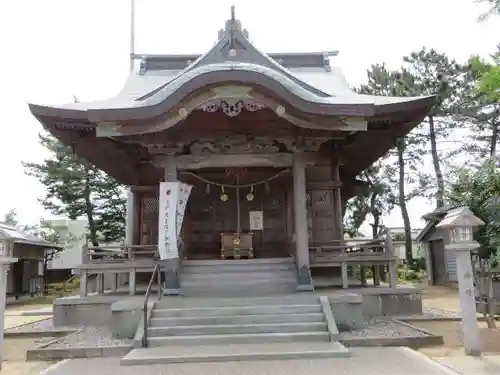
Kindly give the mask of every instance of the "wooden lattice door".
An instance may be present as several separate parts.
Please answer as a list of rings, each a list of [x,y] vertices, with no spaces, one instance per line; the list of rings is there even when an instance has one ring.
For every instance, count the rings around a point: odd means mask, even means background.
[[[308,195],[308,216],[309,236],[309,241],[315,243],[327,242],[335,239],[335,228],[333,198],[333,190],[313,190]]]
[[[229,195],[229,200],[223,203],[220,199],[221,192],[217,188],[212,188],[208,191],[202,187],[197,186],[192,192],[187,204],[185,220],[186,222],[186,255],[190,258],[220,258],[220,233],[234,231],[235,227],[228,222],[235,213],[235,209],[231,211],[230,207],[234,206],[234,197],[230,191],[225,192]]]
[[[158,227],[159,205],[159,201],[158,196],[142,196],[141,201],[141,213],[140,236],[140,243],[144,245],[157,245],[158,241]]]

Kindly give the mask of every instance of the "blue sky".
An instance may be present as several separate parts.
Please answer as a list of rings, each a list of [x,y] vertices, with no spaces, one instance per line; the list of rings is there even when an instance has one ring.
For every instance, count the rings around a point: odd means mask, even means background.
[[[477,24],[476,19],[484,8],[470,0],[422,0],[415,2],[396,0],[310,0],[306,2],[247,0],[188,1],[136,0],[136,53],[204,53],[215,43],[218,31],[230,15],[230,5],[236,5],[236,15],[250,34],[250,38],[259,49],[268,52],[291,52],[339,50],[341,54],[330,62],[342,67],[350,84],[357,85],[364,82],[367,70],[372,63],[384,62],[397,69],[403,56],[424,46],[434,48],[462,61],[472,54],[486,55],[494,50],[500,36],[500,18]],[[12,208],[16,208],[24,222],[35,222],[49,216],[37,202],[37,198],[43,195],[43,187],[25,175],[20,161],[42,161],[45,153],[37,144],[37,135],[42,126],[28,112],[27,102],[59,104],[72,101],[75,94],[82,101],[110,97],[120,90],[128,73],[129,65],[128,56],[130,41],[129,0],[16,0],[0,2],[0,33],[2,40],[0,55],[0,92],[2,120],[0,135],[0,215]],[[418,226],[420,216],[433,207],[425,200],[415,200],[409,205],[413,226]],[[396,210],[383,220],[386,225],[396,226],[401,224],[400,213]]]

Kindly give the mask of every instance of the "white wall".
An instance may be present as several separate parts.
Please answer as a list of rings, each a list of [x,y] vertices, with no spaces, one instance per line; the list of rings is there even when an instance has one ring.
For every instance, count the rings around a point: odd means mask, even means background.
[[[62,239],[72,238],[65,247],[65,249],[59,253],[55,259],[49,262],[48,269],[74,269],[77,265],[81,264],[82,256],[82,247],[86,244],[87,224],[87,220],[75,220],[62,219],[58,220],[49,220],[49,221],[53,228],[59,232]]]
[[[86,242],[85,235],[87,231],[87,220],[70,220],[62,219],[60,220],[50,220],[50,224],[55,230],[59,232],[62,239],[71,237],[74,239],[68,242],[64,250],[59,253],[56,258],[48,263],[48,269],[70,269],[74,268],[81,263],[82,255],[81,251],[83,246]]]

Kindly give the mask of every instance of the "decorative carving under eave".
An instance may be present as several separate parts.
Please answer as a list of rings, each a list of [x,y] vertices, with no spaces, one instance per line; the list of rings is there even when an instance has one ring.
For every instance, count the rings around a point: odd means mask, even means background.
[[[190,149],[192,155],[225,154],[267,154],[280,152],[279,147],[274,140],[266,137],[254,137],[250,138],[242,135],[242,136],[227,137],[222,139],[217,139],[213,137],[202,139],[191,144]]]
[[[180,143],[168,143],[166,144],[146,144],[142,145],[145,146],[148,150],[148,152],[152,155],[165,155],[172,156],[180,154],[184,149],[184,144]]]
[[[322,144],[328,141],[330,139],[323,137],[309,137],[307,138],[297,138],[299,139],[285,138],[277,139],[277,142],[284,144],[287,149],[292,152],[315,152],[319,150]]]
[[[206,112],[216,112],[220,110],[226,115],[230,117],[235,117],[239,115],[242,111],[244,109],[248,111],[254,112],[266,107],[264,105],[256,101],[246,99],[232,98],[228,98],[226,99],[218,99],[212,100],[203,104],[200,109]]]
[[[54,128],[58,130],[77,130],[83,132],[90,132],[94,131],[96,125],[85,123],[63,122],[57,122],[55,123],[54,124]]]

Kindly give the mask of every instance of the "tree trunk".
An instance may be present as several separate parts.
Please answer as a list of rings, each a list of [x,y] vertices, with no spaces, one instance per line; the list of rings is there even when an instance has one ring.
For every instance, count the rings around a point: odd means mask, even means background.
[[[48,285],[47,280],[48,262],[48,257],[46,253],[44,253],[43,264],[43,278],[42,276],[43,284],[43,295],[46,296],[48,295]]]
[[[91,199],[91,192],[89,184],[90,184],[88,175],[85,185],[84,197],[86,206],[86,214],[88,222],[89,229],[90,235],[90,241],[94,247],[99,246],[97,232],[93,217],[93,207]]]
[[[373,217],[372,232],[372,236],[373,238],[377,238],[380,224],[380,214],[376,208],[376,203],[377,195],[379,195],[375,192],[371,194],[370,201],[370,211]]]
[[[487,317],[487,324],[488,328],[494,329],[496,328],[495,317],[494,305],[493,286],[492,273],[490,272],[488,276],[488,297],[487,308],[488,312]]]
[[[487,284],[488,288],[487,301],[487,327],[492,329],[496,328],[495,318],[494,303],[493,277],[491,261],[490,261],[488,265],[488,269]]]
[[[405,178],[404,155],[404,148],[402,144],[398,144],[397,149],[398,158],[399,178],[399,204],[401,211],[403,221],[404,225],[405,247],[405,253],[407,264],[409,265],[413,264],[413,253],[412,248],[413,246],[411,234],[411,226],[409,218],[408,210],[406,205],[405,186]]]
[[[430,137],[431,149],[432,160],[436,178],[437,185],[436,198],[436,204],[437,208],[444,207],[444,192],[445,192],[443,175],[441,169],[439,157],[437,150],[436,131],[435,132],[434,120],[433,116],[428,116],[429,124],[429,133]]]
[[[487,295],[486,291],[487,289],[486,274],[486,270],[485,263],[484,259],[479,258],[479,263],[480,265],[479,269],[478,275],[477,291],[479,295],[479,302],[483,316],[486,321],[488,320],[488,316]]]
[[[498,125],[500,124],[494,123],[493,125],[491,142],[490,143],[490,157],[495,157],[496,155],[496,149],[498,138]]]

